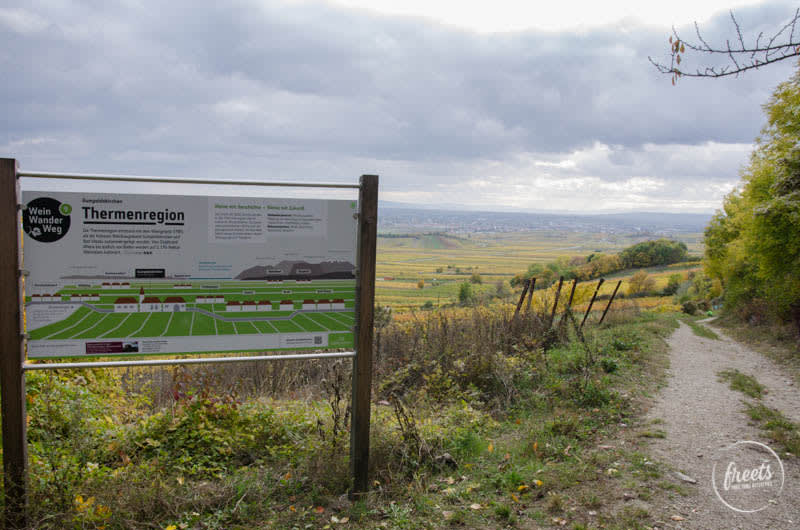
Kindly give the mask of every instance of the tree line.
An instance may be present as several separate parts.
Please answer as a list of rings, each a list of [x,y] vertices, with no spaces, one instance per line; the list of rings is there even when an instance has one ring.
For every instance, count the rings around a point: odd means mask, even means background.
[[[514,276],[511,281],[512,287],[521,284],[526,280],[533,277],[537,278],[537,287],[546,287],[558,280],[562,276],[568,280],[577,279],[581,281],[591,280],[628,269],[667,265],[687,261],[689,258],[687,246],[682,242],[661,238],[661,239],[644,241],[631,246],[616,254],[593,253],[584,257],[579,256],[568,258],[562,258],[546,264],[531,264],[525,273]]]
[[[722,209],[715,214],[705,232],[705,264],[707,273],[712,277],[720,279],[725,289],[725,305],[749,320],[776,317],[782,320],[793,320],[800,331],[800,70],[789,80],[779,85],[764,108],[767,120],[750,158],[749,165],[743,170],[741,185],[725,198]]]

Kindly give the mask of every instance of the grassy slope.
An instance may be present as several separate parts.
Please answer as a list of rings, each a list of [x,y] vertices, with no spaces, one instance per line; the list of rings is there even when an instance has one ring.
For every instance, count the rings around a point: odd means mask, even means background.
[[[225,396],[204,396],[203,386],[189,381],[179,387],[182,396],[172,409],[143,415],[111,384],[90,383],[98,392],[86,394],[86,382],[43,373],[32,374],[31,431],[34,494],[32,504],[38,528],[91,527],[164,528],[171,524],[181,528],[320,528],[346,520],[354,528],[414,528],[531,526],[601,524],[608,528],[637,528],[649,523],[649,513],[620,506],[618,497],[623,489],[643,499],[657,489],[673,495],[673,486],[662,484],[658,471],[634,448],[603,445],[632,423],[665,372],[664,338],[677,325],[674,316],[645,313],[626,322],[617,314],[601,329],[587,327],[596,362],[587,366],[585,350],[573,341],[547,353],[517,349],[509,356],[486,354],[487,370],[499,386],[488,385],[479,398],[472,386],[452,378],[431,359],[421,384],[407,389],[405,413],[413,419],[398,423],[398,412],[389,405],[373,406],[371,493],[354,504],[340,499],[348,484],[347,436],[325,402],[252,400],[239,405]],[[49,406],[74,394],[83,396],[64,411]],[[438,459],[446,452],[453,456],[455,468]],[[338,391],[345,395],[350,387],[345,383]],[[340,379],[328,376],[329,386]],[[334,408],[344,413],[343,402]]]

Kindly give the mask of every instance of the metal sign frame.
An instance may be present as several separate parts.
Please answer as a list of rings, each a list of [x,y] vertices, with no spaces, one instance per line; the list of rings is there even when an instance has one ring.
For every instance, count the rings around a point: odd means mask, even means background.
[[[368,489],[369,437],[373,347],[373,329],[378,199],[378,175],[362,175],[359,184],[215,180],[137,176],[20,171],[17,159],[0,158],[0,377],[5,505],[4,528],[18,529],[27,528],[27,425],[25,372],[33,370],[228,363],[258,361],[352,358],[352,416],[350,446],[351,471],[353,476],[352,495],[364,494]],[[358,212],[354,351],[350,352],[144,360],[50,363],[26,363],[26,337],[23,326],[24,289],[24,273],[22,257],[21,198],[19,181],[20,177],[104,181],[251,186],[266,187],[344,188],[359,189]]]

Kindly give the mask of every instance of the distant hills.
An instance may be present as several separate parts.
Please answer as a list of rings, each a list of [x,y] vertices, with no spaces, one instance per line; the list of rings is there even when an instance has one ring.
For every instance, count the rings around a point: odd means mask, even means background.
[[[668,236],[672,234],[702,232],[711,218],[711,214],[688,214],[643,212],[579,215],[575,214],[512,212],[491,212],[462,210],[411,208],[394,203],[382,203],[379,212],[379,229],[384,232],[404,232],[439,231],[468,233],[481,232],[509,232],[535,230],[558,230],[609,233],[638,233]]]

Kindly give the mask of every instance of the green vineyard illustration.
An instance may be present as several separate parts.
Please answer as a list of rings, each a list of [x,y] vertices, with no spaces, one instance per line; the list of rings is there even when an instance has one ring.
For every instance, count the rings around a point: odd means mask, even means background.
[[[214,335],[331,331],[350,331],[353,325],[354,297],[354,284],[353,280],[301,281],[288,280],[279,283],[221,282],[210,285],[206,282],[188,283],[158,283],[104,282],[99,285],[67,286],[55,293],[34,294],[26,298],[27,305],[44,304],[67,304],[75,306],[75,310],[68,318],[28,331],[31,340]]]

